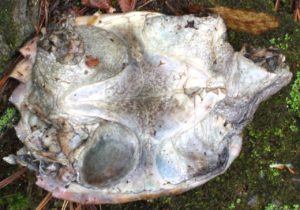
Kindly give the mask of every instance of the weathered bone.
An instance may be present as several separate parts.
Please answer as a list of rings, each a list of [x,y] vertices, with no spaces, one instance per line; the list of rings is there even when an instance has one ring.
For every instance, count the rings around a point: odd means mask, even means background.
[[[143,199],[151,199],[162,195],[177,194],[196,187],[225,172],[240,151],[242,140],[241,134],[243,128],[251,119],[260,102],[272,95],[288,84],[292,76],[284,62],[284,57],[272,49],[262,50],[245,49],[241,52],[235,52],[226,40],[226,30],[223,20],[219,17],[211,16],[200,18],[191,15],[178,17],[172,17],[150,12],[133,12],[124,14],[108,15],[95,15],[91,17],[78,17],[75,21],[70,19],[47,34],[41,41],[32,72],[26,79],[18,79],[26,83],[16,89],[11,99],[21,112],[22,118],[16,129],[19,138],[25,144],[27,153],[16,156],[16,162],[38,171],[37,185],[53,193],[55,197],[82,203],[120,203]],[[34,44],[22,51],[23,55],[32,62],[34,58]],[[91,65],[86,59],[91,58],[97,63]]]
[[[11,78],[14,78],[23,83],[25,83],[30,80],[31,73],[33,65],[35,61],[37,50],[37,45],[38,37],[34,37],[34,38],[30,40],[19,50],[20,52],[24,57],[15,67],[10,75]]]

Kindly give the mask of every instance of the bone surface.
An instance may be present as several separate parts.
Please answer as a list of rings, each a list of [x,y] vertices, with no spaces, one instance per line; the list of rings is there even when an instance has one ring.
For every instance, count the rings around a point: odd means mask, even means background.
[[[82,203],[120,203],[178,193],[194,188],[225,172],[232,162],[239,154],[242,142],[241,133],[243,128],[252,118],[259,104],[288,84],[292,76],[284,62],[284,57],[272,49],[258,50],[246,48],[236,53],[226,39],[226,26],[219,16],[197,17],[190,15],[176,17],[147,12],[133,12],[124,14],[96,15],[87,17],[67,18],[64,23],[51,30],[39,41],[33,68],[12,95],[10,100],[18,107],[22,117],[16,128],[17,135],[24,144],[24,148],[15,156],[10,156],[10,163],[18,163],[36,171],[38,179],[37,185],[53,193],[53,196]]]

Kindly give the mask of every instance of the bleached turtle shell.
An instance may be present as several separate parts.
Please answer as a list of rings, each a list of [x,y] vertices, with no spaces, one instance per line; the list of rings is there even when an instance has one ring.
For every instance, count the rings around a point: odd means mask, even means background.
[[[99,15],[76,18],[75,23],[71,19],[61,26],[48,33],[41,41],[37,51],[36,59],[32,72],[15,91],[10,100],[20,109],[22,118],[16,129],[18,136],[25,146],[14,158],[17,162],[37,171],[39,186],[53,193],[53,196],[82,203],[120,203],[178,193],[186,191],[202,184],[225,171],[239,154],[242,141],[241,135],[242,129],[251,119],[259,103],[278,91],[290,81],[291,75],[281,56],[271,71],[247,58],[240,52],[235,52],[226,40],[226,28],[222,18],[215,16],[210,16],[201,18],[190,15],[175,17],[149,12],[133,12],[125,14]]]

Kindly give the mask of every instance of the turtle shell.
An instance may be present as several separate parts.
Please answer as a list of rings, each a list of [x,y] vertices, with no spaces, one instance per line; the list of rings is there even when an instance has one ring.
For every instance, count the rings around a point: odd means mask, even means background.
[[[284,57],[274,50],[256,50],[236,52],[226,40],[226,26],[219,16],[196,17],[191,15],[177,17],[147,12],[133,12],[122,14],[100,15],[73,18],[68,16],[64,23],[52,29],[38,41],[37,48],[25,62],[32,64],[25,77],[13,73],[22,83],[15,91],[10,99],[18,108],[22,117],[16,128],[17,135],[25,146],[13,157],[16,162],[36,171],[38,179],[37,185],[53,193],[53,196],[82,203],[120,203],[178,193],[194,188],[223,173],[238,155],[242,144],[241,130],[252,118],[255,111],[260,103],[289,83],[292,76],[284,62]]]

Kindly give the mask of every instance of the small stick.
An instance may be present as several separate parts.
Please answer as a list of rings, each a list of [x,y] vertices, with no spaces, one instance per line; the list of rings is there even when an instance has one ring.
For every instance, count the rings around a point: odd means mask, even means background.
[[[70,202],[70,210],[74,210],[74,206],[73,202]]]
[[[300,183],[300,179],[298,178],[292,178],[292,181]]]
[[[5,179],[0,182],[0,189],[1,189],[10,184],[15,180],[17,179],[27,171],[27,168],[21,168],[21,169]]]
[[[166,0],[165,3],[170,10],[177,16],[178,16],[182,15],[170,4],[168,0]]]
[[[156,0],[149,0],[147,1],[143,4],[137,8],[138,10],[144,7],[150,3]]]
[[[81,204],[78,204],[75,210],[82,210],[82,208]]]
[[[89,209],[92,210],[97,210],[97,207],[94,205],[89,205]]]
[[[48,203],[51,199],[52,198],[52,194],[49,192],[44,198],[41,202],[37,207],[36,210],[42,210]]]
[[[294,18],[295,21],[300,21],[300,5],[297,9],[296,7]]]
[[[60,210],[66,210],[66,209],[68,205],[69,201],[65,200],[64,201],[62,207],[62,209]]]
[[[276,0],[274,8],[275,11],[278,12],[280,7],[280,0]]]

